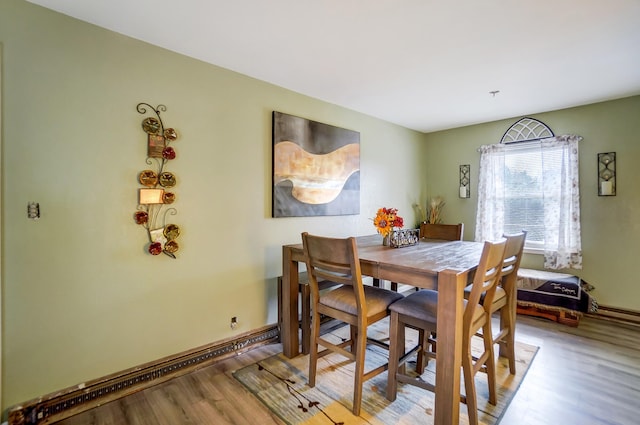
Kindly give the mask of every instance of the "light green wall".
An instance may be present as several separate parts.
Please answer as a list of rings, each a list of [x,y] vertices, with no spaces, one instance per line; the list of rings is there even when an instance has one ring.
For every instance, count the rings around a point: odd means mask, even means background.
[[[530,117],[543,121],[557,134],[577,134],[583,137],[579,148],[580,162],[581,220],[583,259],[583,270],[571,270],[597,288],[593,293],[599,303],[603,305],[640,311],[640,289],[636,265],[640,248],[640,188],[640,142],[640,96],[557,111],[532,115]],[[478,181],[479,157],[477,149],[480,145],[498,143],[507,129],[521,117],[428,134],[426,164],[429,193],[443,195],[447,202],[443,215],[447,222],[465,222],[465,239],[474,239]],[[597,197],[597,152],[617,152],[617,197]],[[458,198],[458,164],[471,164],[471,199]],[[527,255],[523,261],[523,267],[543,269],[542,255]]]
[[[4,266],[2,252],[3,247],[2,238],[2,219],[3,213],[0,217],[0,336],[2,335],[3,321],[3,292],[2,288],[4,287],[3,282],[2,270]],[[3,46],[0,41],[0,164],[2,163],[2,138],[3,134],[2,127],[2,101],[3,97],[2,94],[3,80],[2,75],[3,65],[2,67],[3,51]],[[0,378],[2,375],[2,340],[0,337]],[[2,191],[0,190],[0,211],[4,211],[3,200],[1,195]],[[0,189],[2,185],[3,177],[2,166],[0,165]],[[0,401],[2,397],[2,385],[0,379]]]
[[[371,218],[379,206],[396,206],[409,222],[415,222],[412,206],[422,190],[424,135],[127,38],[22,1],[0,0],[0,41],[4,46],[2,194],[2,274],[3,290],[2,369],[3,409],[34,397],[276,322],[276,277],[281,274],[281,245],[299,242],[302,231],[338,236],[372,234]],[[271,189],[271,113],[273,109],[358,131],[361,135],[361,214],[356,216],[270,219]],[[181,138],[174,143],[178,158],[168,165],[178,178],[175,222],[182,227],[178,260],[145,253],[146,233],[132,221],[137,202],[137,174],[146,168],[146,141],[140,125],[143,117],[134,109],[139,101],[168,106],[162,116],[167,126],[176,128]],[[37,222],[26,218],[27,201],[40,202],[42,217]],[[230,317],[238,316],[239,328],[230,330]]]
[[[519,118],[424,135],[109,32],[19,0],[0,0],[0,42],[3,46],[2,171],[2,409],[34,397],[276,322],[275,279],[281,272],[281,244],[298,242],[302,230],[338,236],[372,233],[371,217],[379,206],[397,206],[409,224],[416,221],[411,204],[439,194],[447,201],[443,216],[446,222],[464,221],[466,240],[474,236],[479,144],[496,143],[508,127]],[[595,297],[603,304],[640,311],[640,299],[633,266],[640,236],[637,214],[640,202],[637,135],[640,131],[640,96],[626,99],[532,116],[547,123],[557,134],[574,133],[584,136],[580,146],[584,269],[576,273],[596,286]],[[277,110],[361,132],[361,212],[360,216],[270,219],[271,185],[271,113]],[[182,227],[178,260],[145,254],[145,235],[132,219],[137,197],[137,175],[145,166],[145,140],[135,106],[139,102],[167,105],[164,122],[178,130],[177,159],[169,165],[179,178],[176,223]],[[618,197],[597,197],[596,152],[618,151]],[[458,165],[472,164],[472,199],[458,199]],[[38,222],[26,219],[26,203],[39,201],[43,216]],[[525,266],[542,267],[540,256],[527,256]],[[232,331],[227,324],[231,316],[239,317],[240,326]]]

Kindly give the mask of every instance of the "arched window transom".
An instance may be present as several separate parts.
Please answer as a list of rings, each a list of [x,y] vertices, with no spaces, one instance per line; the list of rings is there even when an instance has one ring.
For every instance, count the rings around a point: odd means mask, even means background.
[[[554,137],[554,133],[547,125],[540,121],[532,118],[525,117],[515,123],[506,131],[501,140],[500,143],[505,144],[520,142],[540,140],[545,138]]]

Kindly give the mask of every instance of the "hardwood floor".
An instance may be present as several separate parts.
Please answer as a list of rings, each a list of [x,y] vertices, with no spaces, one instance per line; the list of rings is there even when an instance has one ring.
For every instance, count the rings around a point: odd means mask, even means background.
[[[620,324],[594,318],[583,318],[576,329],[548,321],[518,316],[517,339],[541,347],[520,388],[501,421],[500,425],[602,424],[630,425],[640,423],[640,327]]]
[[[518,316],[516,339],[541,347],[521,386],[502,419],[500,425],[555,425],[559,424],[604,425],[630,425],[640,423],[640,327],[587,317],[583,318],[576,329],[542,319]],[[143,425],[212,424],[265,425],[284,424],[231,377],[231,371],[281,351],[281,344],[272,344],[251,351],[96,408],[56,423],[60,425]]]

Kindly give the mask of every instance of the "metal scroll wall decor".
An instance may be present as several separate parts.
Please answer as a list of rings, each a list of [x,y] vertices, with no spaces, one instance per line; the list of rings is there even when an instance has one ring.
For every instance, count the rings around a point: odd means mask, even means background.
[[[177,214],[177,209],[169,206],[176,201],[176,196],[173,190],[176,184],[176,177],[172,172],[165,170],[168,163],[176,158],[176,151],[169,145],[178,139],[177,132],[172,128],[165,128],[160,114],[168,109],[163,104],[154,107],[146,103],[139,103],[136,110],[141,114],[154,114],[143,119],[142,128],[147,135],[147,160],[148,168],[139,173],[138,180],[143,187],[139,189],[139,200],[135,218],[136,223],[142,226],[147,232],[149,243],[146,250],[153,255],[164,254],[175,259],[179,246],[176,240],[181,232],[179,226],[171,223],[167,224],[167,218]]]

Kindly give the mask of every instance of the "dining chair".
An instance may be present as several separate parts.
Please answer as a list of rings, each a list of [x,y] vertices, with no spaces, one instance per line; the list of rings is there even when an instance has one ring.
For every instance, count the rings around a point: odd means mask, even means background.
[[[340,354],[355,362],[354,381],[354,394],[352,410],[355,416],[360,415],[363,386],[365,381],[387,370],[388,363],[365,372],[365,354],[367,343],[372,343],[388,349],[388,344],[367,338],[367,330],[368,326],[389,316],[389,305],[403,298],[401,294],[392,291],[363,284],[356,242],[355,238],[351,237],[342,239],[311,235],[306,232],[302,234],[303,246],[311,292],[312,308],[311,345],[310,350],[308,384],[311,388],[315,386],[318,358],[333,352]],[[333,343],[320,335],[320,324],[321,314],[350,325],[350,339],[338,344]],[[320,294],[318,283],[321,279],[341,283],[339,287]],[[318,353],[318,345],[325,348]]]
[[[492,336],[493,344],[499,344],[500,355],[508,359],[510,374],[515,375],[516,371],[515,350],[515,336],[517,301],[517,275],[522,257],[527,232],[523,231],[516,234],[502,236],[506,239],[505,254],[502,269],[501,279],[496,289],[495,294],[489,308],[489,314],[492,315],[499,311],[500,317],[500,328],[499,332]],[[465,288],[465,298],[469,298],[473,287],[470,285]],[[484,306],[485,300],[485,295],[481,293],[481,302]]]
[[[475,376],[478,371],[485,368],[488,375],[489,402],[494,405],[497,401],[495,383],[495,370],[493,344],[491,337],[491,318],[488,309],[479,303],[483,292],[488,303],[493,299],[496,287],[501,275],[506,242],[505,238],[497,242],[485,242],[480,260],[475,274],[469,299],[464,301],[462,332],[462,364],[465,394],[460,396],[462,401],[467,403],[470,424],[474,425],[478,423]],[[407,374],[405,362],[415,353],[419,356],[426,355],[435,359],[435,353],[428,351],[424,336],[435,333],[437,325],[438,291],[425,289],[411,294],[389,306],[391,312],[390,323],[390,348],[387,393],[387,399],[393,401],[397,398],[398,382],[412,385],[435,392],[435,385],[420,378]],[[405,326],[419,330],[419,340],[417,345],[407,352],[405,338]],[[471,350],[472,340],[479,329],[483,329],[483,352],[475,357]],[[418,370],[419,375],[424,371]]]
[[[446,240],[454,241],[463,239],[464,225],[463,223],[453,224],[442,224],[420,223],[420,237],[422,238]]]

